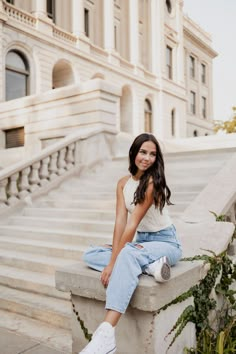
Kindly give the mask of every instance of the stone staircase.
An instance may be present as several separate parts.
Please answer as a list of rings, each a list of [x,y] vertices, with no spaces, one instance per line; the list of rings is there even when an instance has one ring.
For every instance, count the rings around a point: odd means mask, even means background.
[[[56,290],[54,277],[55,269],[74,264],[81,260],[81,255],[90,244],[111,243],[115,212],[115,189],[116,183],[120,176],[127,174],[127,158],[117,158],[112,161],[68,178],[59,186],[48,193],[34,200],[20,211],[11,215],[0,223],[0,326],[26,334],[58,349],[67,354],[71,354],[71,346],[70,323],[71,308],[68,294]],[[221,149],[216,151],[169,154],[165,155],[167,180],[172,192],[174,205],[170,207],[170,212],[174,220],[180,218],[183,211],[194,199],[232,155],[236,149]]]

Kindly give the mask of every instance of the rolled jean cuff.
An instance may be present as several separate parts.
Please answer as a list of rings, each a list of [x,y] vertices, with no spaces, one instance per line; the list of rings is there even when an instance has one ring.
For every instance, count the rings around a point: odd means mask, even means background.
[[[106,310],[110,310],[118,312],[122,314],[124,314],[126,311],[126,309],[122,310],[117,308],[113,306],[110,306],[106,304],[105,308]]]

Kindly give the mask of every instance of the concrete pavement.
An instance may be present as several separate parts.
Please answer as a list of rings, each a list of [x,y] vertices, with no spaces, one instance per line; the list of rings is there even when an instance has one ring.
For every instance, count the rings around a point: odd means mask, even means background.
[[[0,328],[0,354],[70,354],[48,347],[41,343],[26,336],[18,334],[12,331],[7,330],[3,328]]]

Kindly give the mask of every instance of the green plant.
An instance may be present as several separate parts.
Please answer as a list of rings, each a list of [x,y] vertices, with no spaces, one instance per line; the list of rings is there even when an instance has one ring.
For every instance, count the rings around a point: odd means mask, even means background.
[[[167,336],[174,332],[173,338],[168,348],[169,349],[188,323],[190,322],[195,323],[197,343],[197,348],[185,348],[185,354],[193,353],[198,354],[217,354],[226,353],[231,354],[236,353],[236,320],[235,316],[236,306],[235,296],[236,292],[230,288],[232,283],[236,281],[236,266],[226,253],[226,251],[219,255],[217,255],[210,251],[211,255],[204,255],[182,259],[186,261],[202,260],[210,265],[209,269],[205,277],[199,283],[192,287],[186,292],[159,310],[156,314],[165,309],[173,304],[181,302],[192,296],[193,298],[193,305],[188,305],[179,317]],[[217,302],[211,297],[213,289],[219,298],[220,296],[222,305],[220,309],[217,309]]]
[[[72,306],[72,309],[75,315],[76,315],[77,321],[78,321],[83,332],[85,337],[88,341],[91,341],[92,337],[92,334],[89,333],[87,328],[85,327],[84,322],[80,317],[79,312],[76,310],[75,305],[72,299],[72,292],[70,292],[70,298]]]

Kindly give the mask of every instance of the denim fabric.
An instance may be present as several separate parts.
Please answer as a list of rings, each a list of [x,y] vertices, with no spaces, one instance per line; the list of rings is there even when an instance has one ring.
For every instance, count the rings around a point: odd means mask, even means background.
[[[167,256],[170,265],[175,265],[181,257],[182,253],[181,246],[177,238],[174,225],[157,232],[137,232],[136,238],[136,242],[127,243],[118,256],[112,272],[106,293],[106,309],[111,309],[123,313],[125,312],[132,296],[138,284],[140,276],[147,266],[163,256]],[[101,271],[108,265],[111,257],[112,249],[111,247],[90,247],[88,251],[86,251],[83,258],[87,265],[92,268]],[[141,248],[137,247],[137,245],[144,246]]]

